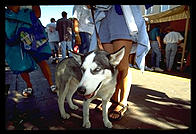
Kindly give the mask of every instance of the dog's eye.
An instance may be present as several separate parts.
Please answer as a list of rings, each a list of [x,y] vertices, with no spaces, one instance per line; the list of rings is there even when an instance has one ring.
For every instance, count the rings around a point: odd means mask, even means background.
[[[94,73],[98,73],[101,69],[102,68],[98,67],[94,69],[93,72]]]

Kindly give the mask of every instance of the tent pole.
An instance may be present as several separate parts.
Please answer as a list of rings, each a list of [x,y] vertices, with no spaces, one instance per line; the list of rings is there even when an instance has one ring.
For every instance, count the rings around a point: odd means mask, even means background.
[[[188,15],[186,20],[185,33],[184,42],[182,54],[181,61],[180,71],[183,71],[183,67],[185,52],[185,50],[187,42],[188,29],[189,21],[189,15]],[[189,13],[189,9],[188,7],[188,11]]]

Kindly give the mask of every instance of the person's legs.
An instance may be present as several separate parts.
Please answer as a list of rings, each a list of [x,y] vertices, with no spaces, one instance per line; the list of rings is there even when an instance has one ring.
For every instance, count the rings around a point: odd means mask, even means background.
[[[24,72],[20,74],[22,78],[25,82],[27,86],[27,88],[32,88],[32,83],[30,82],[30,78],[29,73],[25,72]]]
[[[129,70],[129,55],[132,45],[132,41],[130,40],[116,40],[112,42],[112,44],[103,44],[104,50],[110,53],[112,53],[118,50],[123,46],[125,46],[125,54],[122,60],[118,66],[118,70],[119,72],[117,78],[117,83],[115,92],[112,97],[112,100],[120,104],[113,110],[118,112],[124,108],[120,105],[127,106],[127,101],[131,86],[131,74]],[[112,113],[108,115],[112,118],[114,119],[119,117],[119,114]],[[120,94],[120,99],[119,96],[119,92]]]
[[[73,51],[72,44],[72,42],[71,41],[67,41],[67,49],[71,51]],[[70,53],[68,53],[69,57],[73,55]]]
[[[132,38],[127,27],[125,19],[123,15],[121,15],[117,14],[114,5],[107,13],[106,11],[106,16],[101,22],[100,28],[99,31],[100,38],[103,45],[104,49],[110,53],[112,53],[118,50],[124,46],[125,46],[125,54],[123,58],[118,66],[118,70],[119,72],[117,77],[117,81],[116,88],[115,92],[111,99],[112,102],[112,100],[118,103],[118,104],[113,111],[109,112],[109,117],[112,119],[119,118],[119,116],[123,115],[126,110],[124,111],[124,106],[127,106],[127,98],[129,94],[131,81],[130,83],[130,73],[128,73],[129,65],[129,55],[132,45]],[[118,96],[120,90],[120,99]],[[125,105],[123,106],[120,105]]]
[[[62,58],[64,59],[66,56],[66,41],[62,41],[61,44],[61,48]]]
[[[170,56],[170,46],[171,45],[167,44],[165,49],[166,59],[166,67],[169,72],[171,70],[168,70],[169,66]]]
[[[90,34],[85,32],[84,35],[85,39],[83,45],[83,52],[84,54],[88,52],[89,51],[90,43]]]
[[[49,42],[50,47],[52,52],[52,57],[55,58],[55,53],[54,46],[54,42]]]
[[[177,44],[171,44],[171,51],[169,63],[168,70],[171,71],[174,61],[177,50]]]
[[[22,78],[25,82],[27,86],[27,88],[26,88],[22,91],[22,95],[26,97],[30,97],[28,96],[32,95],[33,89],[32,90],[32,85],[30,81],[30,78],[29,73],[25,72],[24,72],[20,74]]]
[[[42,71],[50,86],[52,86],[53,85],[51,72],[49,67],[46,61],[45,60],[38,63],[38,64],[40,67]]]
[[[155,52],[156,56],[155,68],[156,67],[160,68],[158,67],[160,67],[161,53],[158,45],[158,42],[157,42],[153,44],[153,51]]]
[[[127,104],[127,100],[130,90],[131,83],[130,80],[131,76],[130,75],[132,74],[128,73],[129,65],[129,55],[132,45],[132,41],[130,40],[116,40],[112,42],[114,50],[115,51],[119,50],[122,46],[125,46],[125,54],[123,58],[118,66],[118,70],[119,72],[117,80],[117,86],[116,86],[119,91],[119,89],[121,90],[120,99],[119,101],[117,96],[113,96],[113,99],[118,102],[126,106]]]
[[[154,67],[155,67],[155,58],[156,54],[155,53],[153,44],[151,44],[152,53],[151,56],[151,66]]]
[[[55,42],[54,45],[54,53],[56,54],[56,58],[58,58],[59,57],[58,50],[59,49],[58,42]]]
[[[85,41],[85,37],[84,32],[79,32],[79,33],[81,40],[81,44],[79,46],[79,53],[84,53],[84,49]]]

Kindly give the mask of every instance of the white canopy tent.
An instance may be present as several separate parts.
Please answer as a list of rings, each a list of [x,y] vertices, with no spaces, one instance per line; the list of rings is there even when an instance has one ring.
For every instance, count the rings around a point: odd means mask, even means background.
[[[182,5],[174,8],[160,13],[147,15],[146,15],[142,17],[147,18],[149,24],[158,23],[173,21],[179,20],[186,19],[185,30],[184,30],[185,32],[184,37],[185,35],[184,39],[184,42],[181,61],[181,65],[180,67],[182,71],[184,57],[185,53],[185,51],[187,40],[188,29],[190,16],[190,12],[189,7],[185,5]]]

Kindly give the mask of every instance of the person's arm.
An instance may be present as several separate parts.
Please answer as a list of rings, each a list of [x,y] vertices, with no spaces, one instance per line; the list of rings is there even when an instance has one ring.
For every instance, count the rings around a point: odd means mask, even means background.
[[[156,36],[157,42],[158,40],[159,48],[161,48],[161,40],[160,36]]]
[[[41,11],[40,6],[32,6],[32,10],[34,11],[36,17],[39,18],[41,17]]]
[[[184,39],[180,33],[178,33],[178,44],[180,44]]]
[[[73,23],[74,27],[73,27],[75,34],[75,43],[78,45],[82,44],[81,43],[81,39],[79,33],[79,23],[77,19],[75,18],[74,17]]]
[[[167,44],[166,39],[164,36],[163,43],[166,44]]]

